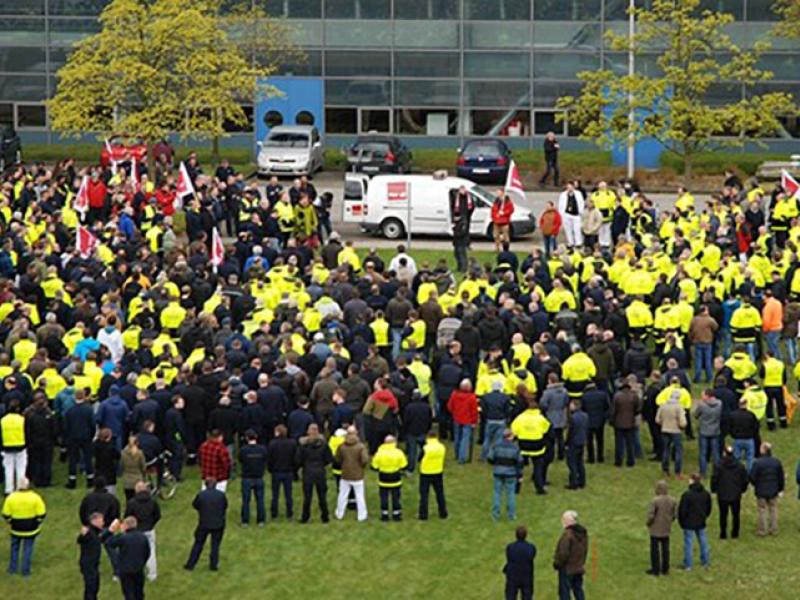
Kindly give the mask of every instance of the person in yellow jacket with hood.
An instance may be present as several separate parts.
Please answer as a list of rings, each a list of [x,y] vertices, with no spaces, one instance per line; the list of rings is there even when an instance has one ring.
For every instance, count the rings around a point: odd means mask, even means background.
[[[8,574],[16,574],[19,566],[19,553],[22,549],[21,573],[23,577],[29,577],[31,573],[31,567],[35,540],[41,530],[41,525],[46,516],[46,506],[40,495],[30,489],[29,481],[23,477],[19,483],[19,489],[6,497],[2,512],[3,516],[10,525],[11,549],[8,570]]]
[[[396,437],[388,435],[373,457],[371,467],[378,472],[381,515],[381,521],[389,522],[390,506],[390,497],[392,520],[397,521],[402,520],[401,492],[403,481],[403,473],[408,465],[406,455],[397,446]]]

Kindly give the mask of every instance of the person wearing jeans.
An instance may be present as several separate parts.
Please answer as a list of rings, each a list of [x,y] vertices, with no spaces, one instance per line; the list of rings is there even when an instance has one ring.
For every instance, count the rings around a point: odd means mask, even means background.
[[[459,464],[465,464],[469,458],[470,448],[472,442],[472,433],[475,426],[478,422],[478,403],[476,395],[472,391],[472,382],[468,379],[462,379],[458,389],[451,394],[447,407],[453,418],[455,430],[455,439],[456,457]]]
[[[712,505],[711,496],[703,486],[699,475],[695,474],[690,477],[689,487],[681,497],[678,509],[678,517],[679,523],[684,533],[684,549],[683,570],[691,570],[693,563],[693,543],[695,536],[699,543],[701,564],[706,568],[710,566],[710,552],[706,529],[706,522],[712,511]]]
[[[712,381],[712,366],[713,344],[719,325],[715,319],[710,316],[708,305],[702,305],[697,315],[692,318],[690,323],[688,335],[690,341],[695,350],[695,363],[694,382],[699,384],[701,373],[705,373],[705,379],[708,384]]]
[[[41,529],[41,525],[46,515],[46,507],[44,502],[38,494],[30,489],[28,478],[22,477],[18,482],[18,491],[13,492],[7,496],[3,505],[2,515],[10,523],[10,555],[8,573],[13,574],[17,573],[19,566],[19,555],[22,551],[21,573],[24,578],[30,576],[32,559],[35,540]]]
[[[751,411],[747,409],[747,399],[743,398],[739,400],[739,408],[730,412],[727,417],[726,424],[726,433],[733,438],[733,455],[739,461],[744,455],[747,471],[749,472],[752,466],[755,450],[755,439],[757,438],[759,430],[759,423],[758,419]]]
[[[503,493],[506,497],[507,518],[513,521],[516,517],[516,487],[522,473],[523,461],[519,448],[514,441],[514,435],[510,429],[505,429],[503,433],[503,440],[491,448],[487,455],[487,460],[493,467],[493,493],[492,516],[495,521],[500,519]]]
[[[585,563],[588,552],[588,534],[585,528],[577,522],[578,515],[575,511],[567,510],[561,517],[563,532],[558,542],[553,561],[553,566],[558,573],[559,600],[570,600],[571,595],[577,600],[584,600],[583,577],[585,570]]]
[[[680,390],[674,390],[666,403],[660,406],[656,414],[656,423],[661,426],[663,444],[662,457],[662,470],[665,475],[669,475],[669,468],[671,451],[674,446],[675,458],[675,473],[678,477],[682,472],[682,442],[683,436],[682,432],[686,427],[687,422],[685,412],[680,403]]]
[[[248,525],[250,520],[250,503],[251,495],[255,496],[256,514],[256,523],[262,525],[266,522],[264,478],[267,462],[267,449],[258,443],[258,434],[252,429],[245,432],[246,443],[240,450],[239,455],[242,477],[241,491],[242,495],[241,520],[242,525]]]
[[[699,467],[701,476],[705,477],[708,465],[708,457],[710,452],[712,464],[716,465],[720,457],[719,445],[720,439],[722,411],[722,402],[715,397],[712,390],[703,390],[702,401],[693,409],[693,415],[698,422],[699,440]]]
[[[708,343],[699,343],[694,345],[695,355],[695,362],[694,383],[700,383],[701,372],[705,374],[705,380],[707,383],[712,381],[713,377],[712,366],[712,344]]]

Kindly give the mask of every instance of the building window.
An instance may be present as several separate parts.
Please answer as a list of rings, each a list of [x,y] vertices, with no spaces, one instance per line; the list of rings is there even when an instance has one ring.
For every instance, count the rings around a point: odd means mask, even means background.
[[[397,133],[411,135],[443,136],[456,135],[456,127],[458,119],[458,111],[454,109],[434,108],[401,108],[395,110],[395,129]]]
[[[17,126],[19,129],[34,128],[43,128],[47,126],[46,111],[46,106],[38,104],[17,104]]]
[[[13,104],[9,103],[0,103],[0,125],[13,125]]]
[[[451,52],[395,52],[394,69],[396,77],[418,77],[439,79],[446,78],[454,78],[459,76],[461,67],[459,54]]]
[[[563,135],[565,131],[565,122],[557,120],[558,111],[534,111],[534,135],[544,135],[552,131],[559,135]]]
[[[261,4],[269,15],[276,17],[302,18],[316,19],[321,18],[322,14],[321,0],[261,0]]]
[[[359,110],[360,114],[360,133],[369,133],[373,132],[380,133],[391,133],[391,111],[388,109],[381,109],[363,108]]]
[[[355,134],[357,131],[357,109],[353,108],[337,108],[326,108],[325,113],[325,129],[327,134]]]
[[[418,20],[439,19],[443,20],[459,18],[459,9],[457,0],[395,0],[395,19],[414,20]]]
[[[390,0],[326,0],[325,9],[326,18],[339,19],[389,19],[391,16],[391,11]]]
[[[465,13],[467,19],[472,20],[530,20],[530,4],[529,0],[466,0]]]
[[[389,77],[391,73],[391,56],[389,52],[356,51],[327,51],[325,59],[325,72],[327,76],[347,76]]]
[[[492,136],[515,137],[530,136],[530,115],[528,111],[484,110],[472,110],[467,113],[468,118],[464,129],[466,134]]]
[[[304,125],[313,126],[315,123],[315,119],[312,113],[306,110],[298,112],[295,116],[295,125]]]
[[[268,128],[273,128],[282,125],[284,121],[283,115],[279,111],[271,110],[266,113],[264,117],[264,121]]]

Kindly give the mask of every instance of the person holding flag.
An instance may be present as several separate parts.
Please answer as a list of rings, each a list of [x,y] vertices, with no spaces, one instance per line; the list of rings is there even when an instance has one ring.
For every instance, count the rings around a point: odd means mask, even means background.
[[[194,197],[195,193],[194,185],[188,171],[185,163],[181,161],[179,168],[179,173],[176,185],[174,208],[179,211],[182,208],[184,201],[183,199],[187,196]]]
[[[212,233],[211,258],[211,263],[214,273],[216,274],[220,265],[224,262],[225,249],[217,227],[215,226]]]
[[[495,251],[499,252],[503,241],[510,242],[511,238],[511,218],[515,210],[515,206],[510,195],[515,194],[519,197],[524,198],[524,192],[516,163],[512,160],[508,172],[507,180],[503,191],[498,191],[491,210],[491,216],[493,227],[493,234],[495,246]]]

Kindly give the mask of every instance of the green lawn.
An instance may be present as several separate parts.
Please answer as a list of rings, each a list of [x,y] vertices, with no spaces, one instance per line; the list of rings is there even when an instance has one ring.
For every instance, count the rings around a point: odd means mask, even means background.
[[[223,542],[220,573],[208,572],[206,554],[191,575],[180,568],[188,554],[195,517],[189,505],[199,485],[196,468],[187,469],[188,477],[173,500],[162,503],[164,517],[158,528],[159,580],[146,586],[149,598],[218,598],[235,593],[237,598],[291,597],[345,599],[404,598],[497,598],[501,596],[504,547],[513,537],[514,523],[493,521],[490,516],[491,478],[489,466],[476,462],[465,466],[455,465],[450,454],[446,469],[446,489],[451,517],[446,522],[434,517],[425,524],[416,520],[417,478],[407,479],[403,490],[404,522],[379,523],[376,479],[371,473],[366,489],[371,520],[359,525],[351,512],[344,521],[321,525],[315,510],[311,524],[269,522],[265,528],[238,527],[239,483],[234,482],[229,489],[229,525]],[[680,559],[681,543],[677,526],[672,531],[673,574],[656,580],[643,574],[648,565],[648,537],[642,519],[660,470],[658,464],[647,462],[619,470],[611,465],[588,465],[588,489],[576,493],[563,489],[568,475],[563,462],[551,467],[549,496],[535,496],[528,478],[519,500],[518,523],[526,524],[539,551],[536,576],[537,598],[555,598],[557,581],[550,562],[559,531],[559,514],[566,509],[577,509],[592,538],[586,585],[589,598],[719,598],[732,597],[795,598],[800,579],[795,563],[800,513],[793,482],[781,504],[781,533],[776,539],[755,537],[755,500],[749,491],[743,502],[743,529],[740,541],[718,541],[716,505],[710,523],[712,569],[683,573],[675,568]],[[44,491],[49,513],[35,551],[33,576],[28,580],[0,574],[0,589],[19,591],[16,597],[37,598],[78,597],[81,581],[77,566],[77,505],[85,490],[69,491],[61,487],[65,479],[63,465],[57,467],[58,486]],[[795,428],[768,436],[793,477],[794,464],[800,449]],[[107,559],[102,558],[102,598],[119,598],[118,584],[112,583]],[[687,470],[697,467],[697,443],[688,442]],[[676,496],[686,487],[684,482],[672,481],[669,489]],[[8,546],[2,543],[0,561],[7,560]],[[295,486],[296,512],[300,491]]]

